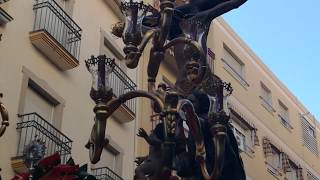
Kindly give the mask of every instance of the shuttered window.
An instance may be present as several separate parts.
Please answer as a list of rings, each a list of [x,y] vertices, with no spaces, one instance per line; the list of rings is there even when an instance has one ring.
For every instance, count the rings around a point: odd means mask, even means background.
[[[243,78],[244,78],[244,73],[243,71],[244,65],[241,61],[237,60],[237,59],[233,54],[228,48],[225,48],[224,51],[224,59],[233,71],[239,76]]]
[[[52,124],[53,124],[53,115],[55,107],[55,105],[49,101],[44,97],[40,94],[30,87],[28,87],[26,91],[25,101],[24,108],[24,114],[32,113],[34,112],[38,114],[42,117],[47,121]]]
[[[305,146],[312,152],[316,155],[318,155],[319,154],[318,149],[316,137],[316,134],[315,129],[305,118],[301,116],[301,123],[303,131],[303,141]]]
[[[285,171],[285,176],[287,180],[298,180],[298,167],[295,163],[290,160],[289,159],[290,171],[286,172]]]
[[[268,86],[265,86],[262,82],[261,84],[261,96],[263,99],[264,100],[271,106],[272,104],[272,98],[271,91],[266,87]]]
[[[260,85],[261,83],[261,93],[260,97],[262,101],[262,106],[267,110],[272,113],[276,111],[275,110],[273,107],[272,96],[270,89],[265,85],[261,81]]]
[[[223,65],[224,69],[234,78],[244,87],[249,87],[249,85],[247,81],[246,82],[245,71],[245,64],[238,58],[236,54],[232,52],[230,48],[228,48],[224,43],[224,52],[222,60],[224,64]]]
[[[288,109],[280,100],[279,103],[279,115],[288,122],[289,120],[289,116]]]
[[[292,129],[293,129],[293,126],[292,128],[289,116],[289,110],[280,100],[279,102],[279,115],[278,113],[280,120],[280,122],[283,123],[281,124],[287,128]]]

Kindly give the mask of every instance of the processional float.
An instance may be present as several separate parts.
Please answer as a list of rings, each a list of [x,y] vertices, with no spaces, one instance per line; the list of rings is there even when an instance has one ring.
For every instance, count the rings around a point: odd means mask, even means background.
[[[121,3],[120,9],[125,17],[125,22],[120,22],[114,25],[112,32],[115,36],[122,38],[125,45],[123,50],[126,56],[125,61],[128,68],[136,68],[147,44],[152,41],[147,72],[148,78],[148,91],[138,90],[131,91],[114,98],[112,89],[109,85],[109,76],[114,66],[114,61],[104,55],[93,57],[85,61],[87,68],[92,75],[93,81],[90,95],[96,104],[94,108],[95,116],[90,138],[86,146],[89,150],[90,161],[94,164],[99,161],[103,149],[108,142],[105,137],[107,120],[122,104],[131,99],[139,97],[151,98],[153,111],[159,114],[161,121],[149,135],[141,128],[137,135],[145,139],[150,144],[150,153],[146,156],[136,158],[137,166],[134,179],[180,179],[199,179],[214,180],[218,179],[239,180],[245,179],[245,174],[236,141],[228,122],[229,118],[223,110],[225,96],[232,93],[232,88],[230,84],[224,82],[212,72],[207,63],[207,38],[211,22],[217,17],[242,5],[247,0],[191,0],[186,5],[175,6],[175,0],[160,0],[160,11],[156,10],[152,6],[130,0]],[[160,65],[164,61],[166,50],[173,49],[178,76],[174,87],[169,87],[163,84],[155,84]],[[187,124],[190,132],[187,138],[183,132],[183,121]],[[174,170],[176,175],[172,175]]]

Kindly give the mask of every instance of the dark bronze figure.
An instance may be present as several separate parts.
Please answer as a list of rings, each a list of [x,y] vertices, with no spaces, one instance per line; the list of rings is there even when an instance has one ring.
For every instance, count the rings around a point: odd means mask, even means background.
[[[108,71],[113,68],[113,61],[103,56],[93,57],[86,61],[87,68],[93,75],[93,85],[90,95],[96,103],[94,110],[95,114],[95,121],[87,147],[90,151],[90,158],[92,163],[97,163],[100,158],[101,152],[108,140],[104,139],[107,119],[120,105],[128,100],[138,97],[145,97],[152,100],[152,107],[155,112],[160,114],[162,123],[158,124],[157,128],[148,136],[144,129],[139,130],[138,136],[142,137],[150,144],[150,151],[148,156],[136,159],[137,166],[135,179],[146,179],[146,175],[153,179],[172,179],[177,178],[171,175],[172,170],[177,170],[179,176],[206,180],[235,179],[240,180],[245,179],[244,173],[236,142],[228,124],[229,117],[223,112],[225,92],[232,93],[231,85],[225,83],[218,77],[213,74],[208,66],[206,57],[207,49],[207,37],[210,25],[213,19],[243,4],[247,0],[191,0],[189,4],[175,7],[175,0],[160,0],[160,12],[148,5],[131,1],[121,3],[120,9],[126,18],[125,22],[117,23],[112,29],[113,34],[123,39],[126,66],[133,69],[138,66],[141,55],[148,43],[152,42],[147,72],[148,78],[148,91],[135,90],[113,98],[112,90],[108,84]],[[178,70],[178,76],[174,87],[169,89],[161,83],[156,90],[156,80],[161,62],[164,60],[165,54],[169,48],[174,48],[174,55]],[[205,98],[207,105],[197,106],[197,93]],[[182,130],[183,121],[188,125],[190,133],[188,138],[183,135]],[[229,170],[237,172],[233,178],[228,174]],[[190,162],[196,165],[196,169],[190,166]],[[192,100],[191,96],[195,96],[196,100]]]
[[[162,147],[161,147],[164,141],[163,132],[163,124],[158,124],[156,128],[152,131],[150,135],[148,135],[146,131],[142,128],[140,128],[137,135],[140,137],[144,138],[145,140],[149,145],[149,154],[148,156],[137,159],[139,164],[135,171],[135,174],[134,179],[137,180],[142,180],[147,179],[146,176],[153,177],[161,177],[165,170],[164,167],[164,162],[162,156]],[[140,161],[143,160],[143,162]]]
[[[0,101],[0,113],[2,121],[1,123],[0,130],[0,137],[3,136],[6,130],[6,129],[9,125],[9,117],[8,112],[4,104]],[[2,92],[0,95],[0,98],[2,98],[3,94],[2,96]]]

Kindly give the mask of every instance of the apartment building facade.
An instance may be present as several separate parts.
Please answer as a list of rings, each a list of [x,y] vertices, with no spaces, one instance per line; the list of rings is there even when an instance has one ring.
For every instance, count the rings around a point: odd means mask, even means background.
[[[219,18],[212,23],[208,39],[208,63],[217,75],[225,81],[231,83],[234,90],[231,96],[228,97],[224,108],[231,118],[231,124],[240,149],[248,180],[270,180],[274,179],[295,180],[316,180],[320,178],[319,135],[319,123],[294,95],[286,88],[259,58],[232,29],[222,18]],[[162,63],[158,78],[158,82],[163,82],[169,84],[174,84],[176,75],[176,66],[173,62],[174,57],[167,52],[168,60]],[[145,129],[152,129],[158,121],[157,116],[149,112],[151,123],[140,123]],[[147,153],[146,144],[142,141],[140,147],[146,147],[138,152],[143,154]]]
[[[15,173],[25,171],[26,167],[23,162],[24,148],[31,142],[38,139],[46,143],[46,156],[59,151],[64,163],[71,155],[77,163],[82,164],[89,163],[90,170],[99,179],[111,178],[115,180],[132,179],[134,171],[136,121],[137,115],[136,107],[138,102],[134,100],[122,105],[119,109],[108,121],[107,136],[110,142],[102,153],[101,161],[94,165],[90,164],[88,150],[84,147],[88,140],[94,120],[93,108],[95,104],[89,96],[92,81],[91,74],[87,71],[84,60],[89,59],[91,55],[97,56],[103,54],[115,59],[116,66],[110,76],[110,85],[113,89],[114,97],[136,88],[137,76],[136,70],[128,70],[123,63],[122,41],[110,35],[110,29],[112,25],[120,20],[119,11],[116,11],[118,2],[107,0],[92,0],[88,1],[70,0],[10,0],[8,1],[0,1],[0,32],[1,36],[0,47],[0,91],[5,96],[2,100],[10,113],[10,124],[5,134],[0,140],[0,161],[1,175],[3,179],[11,179]]]
[[[39,138],[47,143],[47,156],[58,150],[63,156],[64,160],[71,156],[79,163],[89,163],[88,151],[84,148],[90,133],[94,115],[92,111],[94,103],[90,98],[91,78],[83,61],[93,55],[105,54],[109,57],[116,59],[117,67],[111,77],[111,84],[116,96],[132,89],[147,89],[146,73],[150,47],[146,48],[137,70],[127,69],[123,63],[122,42],[110,34],[110,27],[121,19],[121,14],[117,7],[120,1],[116,0],[23,0],[0,1],[0,32],[1,36],[0,47],[0,92],[4,94],[3,100],[10,113],[10,126],[0,141],[0,161],[1,175],[3,179],[10,179],[16,171],[25,171],[22,161],[24,147],[33,140]],[[223,19],[219,18],[212,23],[208,41],[208,62],[215,73],[225,81],[231,82],[234,89],[226,104],[226,111],[231,115],[231,124],[239,144],[248,179],[259,180],[279,179],[298,180],[316,180],[320,178],[319,151],[319,124],[307,110],[250,49]],[[139,99],[124,105],[108,120],[107,135],[110,141],[102,155],[101,162],[89,167],[98,178],[104,179],[108,173],[114,179],[132,179],[135,166],[133,162],[136,156],[147,154],[149,148],[143,140],[135,136],[137,128],[142,127],[150,131],[158,119],[156,115],[152,113],[149,99]],[[176,77],[172,54],[168,53],[167,60],[162,63],[157,81],[173,84]]]

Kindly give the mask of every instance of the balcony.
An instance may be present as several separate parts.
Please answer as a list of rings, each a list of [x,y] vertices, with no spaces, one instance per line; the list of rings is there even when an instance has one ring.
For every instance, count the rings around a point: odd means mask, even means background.
[[[122,178],[110,169],[107,167],[103,167],[99,168],[91,169],[92,173],[96,178],[98,180],[123,180],[123,178]]]
[[[11,159],[13,169],[17,172],[26,172],[27,170],[23,160],[23,152],[25,147],[32,141],[39,139],[45,143],[46,149],[45,156],[52,155],[57,152],[60,154],[62,163],[66,163],[71,156],[72,140],[65,135],[44,119],[36,113],[31,113],[29,114],[19,115],[20,120],[17,124],[17,130],[19,133],[17,156]]]
[[[136,90],[136,85],[131,79],[120,67],[115,64],[112,72],[110,76],[110,86],[113,90],[114,96],[117,97],[128,92]],[[136,111],[136,99],[132,99],[122,104],[122,105],[115,113],[116,119],[121,123],[125,123],[134,120]]]
[[[30,39],[32,44],[46,56],[48,57],[50,61],[63,71],[71,69],[79,65],[79,58],[81,38],[81,34],[82,30],[70,17],[54,0],[37,0],[33,7],[35,14],[35,18],[33,31],[30,34]]]

